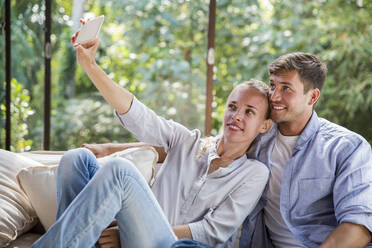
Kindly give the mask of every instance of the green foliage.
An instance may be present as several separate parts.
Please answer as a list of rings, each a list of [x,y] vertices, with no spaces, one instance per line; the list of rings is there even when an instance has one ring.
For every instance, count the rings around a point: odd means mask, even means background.
[[[370,125],[372,108],[372,6],[369,1],[339,0],[317,1],[265,0],[248,1],[244,0],[222,0],[217,2],[217,21],[216,25],[213,118],[213,134],[217,133],[222,124],[225,101],[233,85],[252,78],[268,81],[267,67],[277,57],[287,52],[300,51],[315,53],[327,63],[329,71],[327,81],[316,109],[319,115],[359,133],[372,142],[372,129]],[[161,115],[182,123],[189,128],[204,129],[204,116],[207,33],[208,21],[208,1],[115,0],[92,0],[85,3],[85,13],[89,16],[105,15],[105,22],[100,34],[101,44],[96,56],[97,63],[105,70],[112,79],[135,94],[138,98]],[[70,20],[72,1],[53,1],[52,50],[52,120],[51,149],[63,150],[89,142],[121,142],[135,139],[119,126],[110,109],[97,94],[97,90],[75,61],[75,53],[68,40],[72,33]],[[43,11],[43,1],[12,1],[12,59],[12,74],[30,93],[30,106],[36,113],[21,121],[29,126],[29,133],[26,138],[33,141],[32,149],[41,149],[43,130]],[[0,81],[4,78],[4,60],[0,60]],[[0,86],[0,101],[4,104],[4,86]],[[0,57],[4,57],[4,49],[0,49]],[[0,39],[0,46],[4,47],[4,39]],[[2,118],[0,129],[5,125]]]
[[[42,26],[39,24],[42,20],[42,13],[40,1],[26,1],[22,0],[17,2],[13,1],[11,3],[11,25],[12,31],[11,35],[12,55],[12,65],[11,65],[13,77],[24,84],[25,88],[29,90],[32,94],[32,88],[37,82],[37,74],[43,64],[42,54],[43,50],[42,38],[43,32]],[[0,60],[0,79],[5,80],[5,60]],[[1,57],[5,58],[5,49],[0,49]],[[2,47],[5,47],[4,39],[2,39]],[[2,19],[6,17],[3,15]],[[4,15],[4,12],[0,13]]]
[[[344,126],[361,134],[372,143],[372,129],[369,123],[372,117],[372,52],[371,48],[372,40],[372,5],[364,1],[347,1],[341,9],[339,0],[324,1],[299,1],[293,14],[291,1],[282,1],[274,6],[282,11],[276,11],[274,16],[277,22],[281,20],[287,20],[285,24],[278,27],[281,32],[290,32],[294,39],[289,43],[292,51],[301,50],[317,54],[325,61],[328,67],[328,77],[319,102],[316,109],[319,115]],[[281,54],[289,51],[281,49]]]
[[[282,0],[256,4],[242,6],[235,2],[228,2],[226,11],[231,14],[220,14],[217,22],[216,41],[217,53],[215,94],[217,103],[223,103],[232,87],[230,83],[255,78],[268,81],[267,67],[276,58],[285,53],[300,51],[317,54],[328,66],[328,77],[319,102],[316,109],[319,115],[361,134],[372,144],[372,129],[369,124],[372,117],[372,59],[371,55],[372,33],[372,5],[367,1],[342,1],[338,0],[320,1],[298,1]],[[223,108],[217,107],[217,120],[222,120]],[[214,121],[215,127],[221,126],[221,122]]]
[[[101,143],[114,142],[133,141],[134,139],[128,131],[123,130],[118,120],[115,120],[115,116],[111,107],[97,94],[67,101],[57,109],[59,113],[52,118],[52,129],[53,137],[51,145],[55,150],[63,150],[73,148],[84,143]]]
[[[205,28],[207,24],[207,16],[208,5],[197,2],[180,1],[176,4],[169,2],[162,4],[156,1],[112,1],[108,5],[107,1],[98,1],[93,4],[100,6],[105,6],[104,11],[98,14],[104,14],[108,24],[102,36],[102,53],[99,62],[108,73],[109,71],[113,79],[133,91],[135,95],[150,107],[154,109],[161,115],[178,121],[191,128],[203,129],[204,100],[205,90],[205,51],[206,43]]]
[[[25,123],[29,117],[35,112],[30,108],[30,98],[28,90],[24,89],[22,85],[14,79],[11,82],[11,107],[10,105],[11,113],[11,150],[17,152],[21,152],[30,150],[33,142],[29,139],[24,138],[28,135],[28,125]],[[1,118],[5,120],[6,112],[6,108],[5,104],[0,104]],[[5,128],[0,128],[1,136],[5,138]],[[5,144],[5,140],[1,140],[1,144]]]

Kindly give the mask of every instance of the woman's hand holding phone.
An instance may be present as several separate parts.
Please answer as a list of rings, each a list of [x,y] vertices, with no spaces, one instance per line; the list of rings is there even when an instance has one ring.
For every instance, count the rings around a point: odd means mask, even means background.
[[[90,66],[95,65],[95,54],[99,44],[99,41],[97,37],[98,33],[105,17],[101,16],[96,18],[91,20],[88,19],[87,21],[80,19],[81,24],[83,25],[81,29],[74,34],[71,39],[71,43],[73,44],[75,49],[77,53],[77,61],[83,68],[85,70]]]
[[[84,42],[77,42],[77,37],[78,37],[81,30],[78,30],[71,38],[71,43],[73,44],[74,48],[76,51],[76,57],[78,64],[80,64],[86,72],[87,68],[92,65],[95,65],[95,54],[99,44],[99,42],[98,38],[96,38],[92,40]],[[84,28],[84,26],[89,20],[89,19],[86,21],[82,19],[80,19],[80,21]]]
[[[74,46],[76,53],[77,62],[82,66],[85,71],[90,67],[96,64],[95,59],[95,54],[97,50],[99,45],[99,41],[98,38],[94,39],[94,40],[83,43],[75,43]]]
[[[81,22],[82,26],[72,37],[71,40],[72,44],[80,42],[81,43],[92,40],[98,37],[98,34],[102,25],[104,21],[104,17],[103,15],[93,19],[89,19],[86,21],[82,19],[80,19],[80,24]]]

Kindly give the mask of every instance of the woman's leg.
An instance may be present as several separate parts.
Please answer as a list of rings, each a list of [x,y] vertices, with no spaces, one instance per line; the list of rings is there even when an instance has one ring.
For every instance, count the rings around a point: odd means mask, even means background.
[[[57,171],[56,179],[57,193],[57,206],[58,206],[56,219],[58,219],[63,213],[67,208],[73,200],[81,191],[92,178],[99,168],[95,155],[89,150],[85,148],[80,148],[67,151],[61,159]]]
[[[119,226],[122,247],[159,247],[163,248],[170,247],[176,240],[174,233],[155,198],[151,190],[142,176],[130,161],[122,158],[114,158],[99,170],[56,222],[32,247],[91,247],[95,244],[103,229],[108,226],[112,219],[116,218]]]
[[[190,239],[179,239],[181,240],[177,240],[171,247],[172,248],[214,248],[210,246],[199,241],[197,241]]]

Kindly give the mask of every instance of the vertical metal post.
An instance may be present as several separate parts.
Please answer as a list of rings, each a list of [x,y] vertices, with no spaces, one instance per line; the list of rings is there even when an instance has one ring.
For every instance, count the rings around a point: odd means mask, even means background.
[[[52,52],[50,40],[51,28],[51,0],[45,0],[45,39],[44,50],[45,72],[44,79],[45,83],[44,98],[44,137],[43,150],[49,150],[50,146],[50,123],[51,101],[51,58]]]
[[[11,142],[11,0],[5,0],[5,34],[6,52],[6,56],[5,68],[6,74],[6,105],[5,103],[6,109],[6,124],[5,122],[6,135],[5,148],[6,150],[10,150]]]
[[[208,39],[207,62],[207,74],[206,97],[205,120],[205,136],[211,136],[212,120],[212,113],[213,91],[213,73],[215,53],[214,50],[215,31],[216,15],[216,0],[210,0],[209,11],[209,18],[208,35]]]

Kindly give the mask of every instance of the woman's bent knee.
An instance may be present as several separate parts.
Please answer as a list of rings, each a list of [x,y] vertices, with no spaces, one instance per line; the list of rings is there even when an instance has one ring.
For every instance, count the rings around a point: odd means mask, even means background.
[[[114,175],[118,173],[133,174],[137,174],[139,173],[137,169],[133,163],[129,160],[124,158],[112,158],[101,168],[105,170],[106,171],[108,171]]]
[[[95,159],[95,155],[89,150],[85,148],[76,148],[78,149],[73,149],[66,152],[62,157],[59,164],[58,169],[58,173],[62,176],[64,176],[60,174],[64,174],[67,176],[71,173],[75,173],[78,171],[85,171],[87,170],[89,165],[88,161],[92,159]]]
[[[96,157],[94,155],[89,149],[85,148],[75,148],[77,149],[72,149],[65,152],[62,158],[63,159],[73,160],[78,158],[82,158],[92,156]]]
[[[100,168],[100,173],[100,177],[99,175],[100,180],[106,180],[118,183],[123,190],[130,188],[134,185],[141,185],[141,187],[148,187],[148,184],[142,175],[133,163],[127,159],[123,158],[113,158]]]

